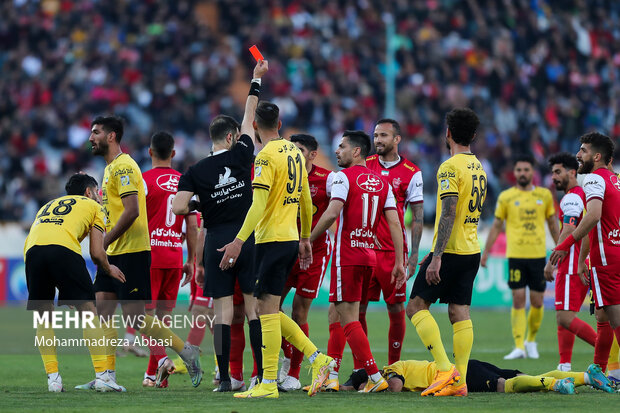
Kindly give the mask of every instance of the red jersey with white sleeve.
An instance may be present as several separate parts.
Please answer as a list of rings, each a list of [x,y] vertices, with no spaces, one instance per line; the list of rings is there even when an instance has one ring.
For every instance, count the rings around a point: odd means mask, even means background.
[[[559,217],[562,227],[567,223],[576,227],[581,221],[585,210],[586,199],[584,189],[579,186],[575,186],[568,191],[561,200],[560,205]],[[581,242],[571,245],[568,256],[563,259],[558,266],[558,273],[570,275],[577,274],[578,260]]]
[[[364,166],[356,165],[335,173],[330,200],[341,200],[344,204],[337,222],[333,262],[337,267],[354,265],[359,266],[374,266],[376,262],[374,250],[376,246],[376,231],[380,218],[384,210],[396,209],[396,203],[389,185],[381,179],[379,175]]]
[[[387,163],[380,160],[379,155],[375,154],[367,158],[366,163],[368,168],[378,174],[385,182],[391,186],[397,206],[398,214],[403,230],[403,237],[405,251],[407,251],[406,236],[404,222],[404,214],[408,204],[423,203],[423,183],[421,170],[413,163],[402,157],[394,164]],[[377,230],[377,236],[378,242],[375,246],[376,250],[390,251],[394,250],[388,223],[384,216],[381,216],[379,222]]]
[[[151,250],[151,268],[182,268],[183,264],[182,238],[184,217],[175,215],[172,211],[172,202],[177,192],[178,185],[181,174],[172,168],[162,167],[157,167],[143,173],[143,177],[146,187],[146,201]]]
[[[330,201],[330,197],[331,189],[335,173],[327,169],[314,165],[308,175],[309,185],[311,194],[313,211],[312,228],[314,228],[327,208]],[[317,249],[324,249],[329,247],[329,241],[328,232],[326,231],[323,235],[317,238],[313,243],[313,252]]]
[[[603,201],[601,219],[589,234],[590,242],[590,259],[592,267],[597,267],[611,265],[618,268],[620,261],[620,207],[620,182],[617,175],[605,168],[600,168],[586,176],[584,180],[583,187],[587,201],[594,199],[599,199]]]

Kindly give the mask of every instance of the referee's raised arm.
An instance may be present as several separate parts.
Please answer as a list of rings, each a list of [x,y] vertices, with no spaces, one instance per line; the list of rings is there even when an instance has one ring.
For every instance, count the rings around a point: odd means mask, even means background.
[[[259,60],[256,65],[253,72],[253,76],[248,97],[246,101],[245,110],[240,130],[240,134],[245,134],[251,137],[255,147],[256,145],[256,137],[254,125],[255,113],[258,101],[261,85],[261,78],[268,70],[268,60]]]

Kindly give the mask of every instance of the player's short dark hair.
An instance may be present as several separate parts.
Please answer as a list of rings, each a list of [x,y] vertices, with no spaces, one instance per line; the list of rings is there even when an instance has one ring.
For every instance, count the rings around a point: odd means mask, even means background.
[[[513,168],[519,162],[526,162],[530,164],[533,168],[536,164],[536,162],[532,154],[520,153],[522,154],[517,154],[513,159]]]
[[[348,138],[353,147],[359,147],[361,150],[361,157],[366,158],[370,152],[371,146],[371,140],[368,134],[363,131],[359,130],[347,130],[343,132],[343,136]]]
[[[209,127],[209,131],[210,135],[212,141],[219,142],[223,141],[229,132],[234,135],[238,132],[240,128],[240,124],[233,118],[229,116],[225,115],[217,115],[212,121]]]
[[[376,122],[376,125],[387,123],[391,124],[393,128],[395,136],[396,135],[401,135],[401,129],[400,125],[396,120],[389,118],[382,118]]]
[[[455,108],[446,114],[446,120],[447,126],[451,134],[453,141],[460,145],[467,146],[473,141],[478,127],[480,123],[480,120],[474,111],[468,108]]]
[[[562,152],[551,156],[548,161],[549,166],[553,168],[553,165],[558,164],[562,165],[565,169],[576,170],[578,169],[578,163],[575,156],[566,152]]]
[[[107,133],[115,132],[116,136],[116,142],[120,142],[122,138],[124,130],[123,121],[121,117],[115,116],[97,116],[91,123],[91,128],[95,125],[102,125],[103,130]]]
[[[279,110],[278,106],[273,103],[265,101],[260,101],[256,109],[255,115],[255,120],[258,126],[263,129],[277,129],[279,120]]]
[[[98,188],[98,183],[93,177],[83,173],[76,173],[70,177],[68,181],[65,186],[65,190],[68,195],[84,195],[87,188]]]
[[[294,134],[290,136],[290,141],[294,143],[299,143],[303,146],[310,151],[315,151],[318,149],[318,145],[317,141],[314,136],[307,134]]]
[[[174,140],[173,136],[169,133],[164,131],[159,131],[154,134],[151,138],[151,142],[150,146],[153,151],[155,156],[159,159],[164,160],[169,159],[172,154],[174,147]]]
[[[604,163],[607,164],[611,161],[615,148],[614,142],[612,140],[609,136],[602,134],[598,132],[590,132],[580,137],[580,142],[583,144],[590,144],[592,148],[595,152],[600,153],[603,157]]]

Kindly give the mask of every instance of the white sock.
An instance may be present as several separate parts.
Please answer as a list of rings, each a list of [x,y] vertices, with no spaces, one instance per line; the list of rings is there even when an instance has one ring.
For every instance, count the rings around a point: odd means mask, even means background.
[[[56,372],[48,374],[48,381],[56,381],[59,377],[59,372]]]
[[[591,383],[590,377],[588,373],[586,372],[584,372],[584,382],[586,385],[590,385]]]
[[[99,379],[103,379],[104,375],[108,372],[106,371],[102,371],[104,372],[97,372],[96,374],[96,378]]]
[[[311,363],[315,363],[314,362],[316,358],[320,353],[318,350],[316,352],[312,354],[309,358],[309,362]]]
[[[374,383],[379,382],[382,377],[380,373],[381,372],[378,372],[371,375],[370,376],[370,377]]]
[[[275,383],[276,381],[277,380],[269,379],[263,379],[262,383],[263,382],[265,384]]]
[[[619,379],[620,377],[620,369],[615,369],[613,370],[609,370],[608,372],[608,376],[611,376],[617,379]]]
[[[127,332],[126,332],[125,336],[125,340],[133,343],[133,340],[134,342],[136,335],[128,332]]]
[[[154,375],[149,375],[145,373],[144,376],[145,379],[150,379],[154,381],[156,380],[156,376]]]
[[[331,372],[330,370],[329,379],[331,379],[329,380],[338,379],[339,375],[339,373],[337,371],[333,370]]]
[[[115,370],[107,370],[111,379],[115,382],[116,382],[116,374]]]

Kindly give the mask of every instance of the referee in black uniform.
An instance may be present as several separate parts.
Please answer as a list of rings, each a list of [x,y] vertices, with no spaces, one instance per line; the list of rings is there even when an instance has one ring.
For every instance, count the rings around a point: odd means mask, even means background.
[[[205,274],[204,295],[213,297],[216,320],[214,328],[214,343],[220,374],[220,385],[215,391],[223,392],[237,390],[232,388],[229,373],[229,365],[235,280],[238,280],[244,296],[246,315],[249,321],[250,338],[260,377],[262,372],[261,327],[256,312],[256,299],[253,295],[256,279],[254,269],[254,240],[253,236],[245,243],[235,266],[224,271],[219,268],[223,253],[216,251],[236,236],[252,203],[251,175],[254,150],[254,130],[253,125],[262,76],[268,71],[268,61],[261,60],[256,65],[241,127],[232,117],[219,115],[211,122],[209,130],[213,145],[212,155],[192,166],[180,179],[177,194],[173,202],[173,213],[180,215],[187,214],[190,209],[188,205],[194,194],[198,195],[204,226],[207,232],[204,242],[204,251],[197,264],[197,274]]]

